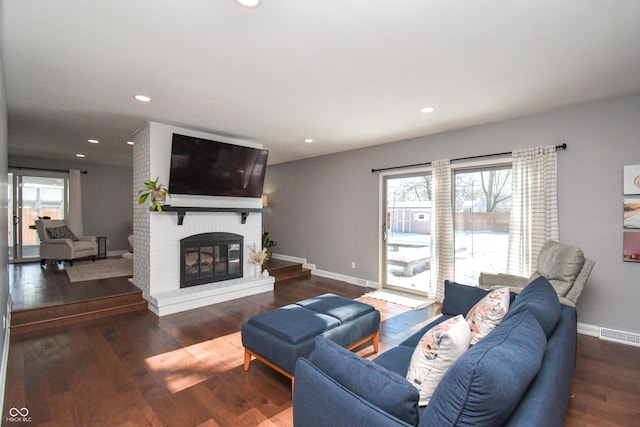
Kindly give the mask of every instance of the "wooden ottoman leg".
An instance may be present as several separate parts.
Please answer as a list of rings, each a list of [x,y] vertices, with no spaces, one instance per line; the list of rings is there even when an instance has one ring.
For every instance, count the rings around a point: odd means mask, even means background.
[[[376,332],[373,337],[372,341],[373,341],[374,352],[377,353],[378,353],[379,349],[379,332]]]
[[[249,370],[251,359],[251,354],[248,349],[245,348],[244,359],[244,367],[243,367],[245,372]]]

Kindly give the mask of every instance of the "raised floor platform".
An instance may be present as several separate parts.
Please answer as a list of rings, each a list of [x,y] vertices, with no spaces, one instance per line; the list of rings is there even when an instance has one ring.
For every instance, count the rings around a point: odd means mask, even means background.
[[[309,278],[311,275],[311,270],[303,268],[302,264],[278,259],[271,258],[263,264],[263,269],[268,270],[270,276],[275,277],[275,284],[288,280]]]
[[[147,311],[147,303],[142,297],[142,292],[124,277],[93,280],[70,283],[64,265],[54,264],[42,269],[38,263],[9,265],[9,283],[12,301],[10,331],[12,337],[28,336],[88,321],[126,313]]]

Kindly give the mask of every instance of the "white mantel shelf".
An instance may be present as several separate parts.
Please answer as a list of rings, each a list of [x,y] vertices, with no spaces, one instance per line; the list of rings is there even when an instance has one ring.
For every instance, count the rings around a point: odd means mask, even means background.
[[[166,205],[162,207],[163,212],[177,212],[178,218],[178,225],[183,225],[184,218],[187,212],[207,212],[230,213],[239,213],[241,217],[241,223],[245,225],[247,217],[251,213],[263,213],[267,210],[263,208],[226,208],[185,206],[174,206]],[[156,209],[150,208],[152,212]]]

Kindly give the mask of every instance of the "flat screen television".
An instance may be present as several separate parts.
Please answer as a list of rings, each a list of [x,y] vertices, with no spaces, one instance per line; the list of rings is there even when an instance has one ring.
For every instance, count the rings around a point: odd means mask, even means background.
[[[262,194],[268,154],[267,150],[253,148],[177,134],[173,134],[172,145],[169,184],[169,191],[173,194],[217,196],[261,198]]]

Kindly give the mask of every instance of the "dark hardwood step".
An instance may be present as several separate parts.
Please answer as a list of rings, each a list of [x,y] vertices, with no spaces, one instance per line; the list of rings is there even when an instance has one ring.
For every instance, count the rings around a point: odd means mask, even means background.
[[[30,335],[36,332],[45,331],[96,319],[133,312],[147,312],[147,303],[142,297],[142,291],[137,291],[124,294],[105,297],[53,306],[16,311],[12,312],[11,323],[11,337]]]
[[[311,270],[303,268],[299,271],[292,272],[284,274],[279,274],[273,277],[276,279],[274,283],[279,283],[288,280],[307,278],[311,276]]]
[[[270,275],[275,278],[275,283],[279,283],[288,280],[307,278],[311,276],[311,270],[303,268],[302,264],[278,259],[273,259],[273,258],[266,261],[262,268],[268,270]]]
[[[41,307],[37,308],[12,311],[11,320],[12,325],[19,325],[37,322],[50,319],[72,316],[92,311],[96,311],[136,303],[143,300],[141,291],[135,291],[126,293],[89,299],[80,301]]]

